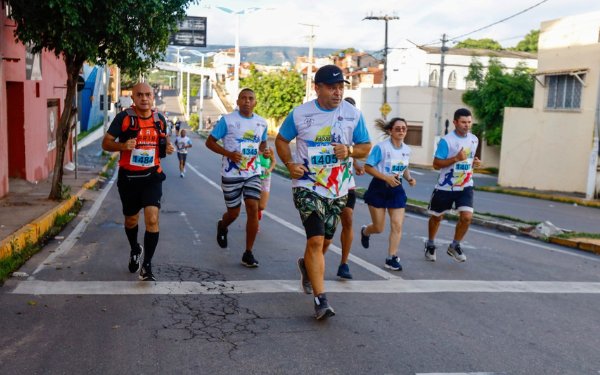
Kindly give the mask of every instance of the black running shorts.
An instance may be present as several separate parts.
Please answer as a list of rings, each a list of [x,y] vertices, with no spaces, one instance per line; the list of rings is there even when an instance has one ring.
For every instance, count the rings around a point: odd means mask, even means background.
[[[135,216],[143,208],[150,206],[161,208],[162,186],[162,182],[166,177],[163,172],[157,172],[155,168],[144,171],[130,171],[123,168],[119,168],[117,186],[122,204],[123,214],[126,216]]]

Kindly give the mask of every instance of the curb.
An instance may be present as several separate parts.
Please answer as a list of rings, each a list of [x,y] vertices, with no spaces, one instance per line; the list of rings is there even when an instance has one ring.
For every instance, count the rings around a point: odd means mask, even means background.
[[[28,243],[37,243],[42,236],[53,226],[57,215],[64,214],[70,210],[81,197],[87,189],[95,185],[99,180],[97,177],[86,182],[79,191],[72,197],[60,203],[30,223],[24,226],[7,237],[0,241],[0,261],[10,257],[15,249],[21,248],[25,247]],[[110,162],[119,155],[119,152],[114,152],[100,173],[106,172]]]
[[[514,190],[501,188],[479,187],[475,189],[477,190],[491,192],[496,193],[505,194],[528,197],[546,200],[555,201],[566,203],[576,203],[579,205],[590,207],[600,208],[600,202],[590,201],[578,198],[574,198],[555,196],[547,194],[542,194],[529,192],[525,192]]]
[[[586,240],[578,241],[567,239],[554,237],[550,237],[549,241],[556,244],[573,248],[576,248],[584,251],[591,252],[595,254],[600,255],[600,245],[599,245],[585,241]]]

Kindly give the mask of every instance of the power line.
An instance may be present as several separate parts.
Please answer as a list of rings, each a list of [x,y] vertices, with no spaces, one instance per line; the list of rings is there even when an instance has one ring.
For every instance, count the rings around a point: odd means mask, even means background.
[[[470,32],[454,38],[450,40],[454,41],[468,35],[472,34],[490,27],[508,20],[526,12],[548,1],[549,0],[544,0],[522,11],[511,16],[491,24],[486,26]]]

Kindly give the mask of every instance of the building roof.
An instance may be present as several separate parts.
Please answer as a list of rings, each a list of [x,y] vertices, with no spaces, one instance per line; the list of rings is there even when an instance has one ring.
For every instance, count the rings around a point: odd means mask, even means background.
[[[493,55],[499,57],[510,58],[529,59],[533,59],[537,60],[537,53],[524,52],[512,51],[500,51],[480,49],[451,48],[450,48],[446,53],[448,55],[457,55],[470,56],[474,55],[485,56]],[[430,54],[441,54],[441,47],[419,46],[417,47]]]

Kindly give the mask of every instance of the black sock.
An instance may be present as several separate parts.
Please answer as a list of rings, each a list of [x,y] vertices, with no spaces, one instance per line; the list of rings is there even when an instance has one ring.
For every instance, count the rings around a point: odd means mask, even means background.
[[[139,249],[139,245],[137,240],[138,230],[138,225],[134,226],[136,227],[130,228],[125,227],[125,232],[127,237],[130,244],[131,250],[133,252],[137,252]]]
[[[159,237],[159,232],[154,233],[146,230],[144,238],[144,245],[145,249],[143,265],[147,265],[151,264],[152,258],[158,243]]]

